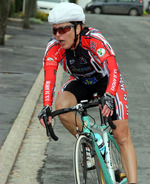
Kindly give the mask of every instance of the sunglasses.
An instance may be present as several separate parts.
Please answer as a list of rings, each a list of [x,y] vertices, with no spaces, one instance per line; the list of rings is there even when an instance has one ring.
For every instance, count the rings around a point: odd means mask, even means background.
[[[72,26],[73,27],[75,26],[73,25],[68,25],[66,26],[65,26],[57,28],[53,28],[53,34],[56,35],[58,31],[59,34],[64,34],[70,31]]]

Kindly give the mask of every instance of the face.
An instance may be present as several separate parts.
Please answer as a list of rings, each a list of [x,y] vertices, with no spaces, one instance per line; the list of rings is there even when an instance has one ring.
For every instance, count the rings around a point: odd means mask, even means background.
[[[69,22],[65,22],[67,23],[53,24],[53,31],[54,29],[53,33],[55,33],[54,35],[56,39],[60,44],[63,49],[69,49],[72,45],[74,42],[74,38],[75,36],[74,31],[74,27],[70,27],[73,25]],[[67,26],[68,26],[68,28],[66,27],[67,29],[65,30],[68,32],[64,32],[64,31],[60,29],[60,31],[58,28],[64,27]],[[77,32],[78,34],[78,30],[77,28]]]

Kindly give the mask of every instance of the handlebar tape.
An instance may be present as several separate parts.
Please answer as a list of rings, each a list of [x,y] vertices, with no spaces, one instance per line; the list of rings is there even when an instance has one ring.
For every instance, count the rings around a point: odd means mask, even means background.
[[[57,141],[58,139],[58,138],[55,134],[51,123],[49,124],[47,124],[47,116],[45,116],[43,117],[46,128],[46,130],[47,136],[52,138],[53,140]]]
[[[58,140],[58,138],[54,132],[51,122],[48,126],[48,129],[53,140],[56,141]]]
[[[113,122],[111,117],[109,115],[108,122],[109,124],[112,129],[116,129],[116,126]]]

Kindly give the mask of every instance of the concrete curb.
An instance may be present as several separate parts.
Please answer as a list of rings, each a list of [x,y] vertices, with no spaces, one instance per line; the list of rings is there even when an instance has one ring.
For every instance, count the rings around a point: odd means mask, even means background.
[[[32,117],[30,125],[28,127],[28,131],[27,131],[22,145],[21,150],[17,156],[17,158],[14,163],[13,168],[11,171],[12,173],[9,177],[7,181],[7,184],[40,184],[40,180],[36,179],[39,178],[39,171],[43,166],[46,158],[47,153],[45,153],[48,144],[51,140],[46,136],[46,130],[40,124],[37,118],[37,116],[41,109],[43,104],[42,103],[42,94],[43,96],[42,92],[41,94]],[[55,93],[53,105],[53,109],[55,109],[54,105],[55,103],[57,94],[61,87],[61,83],[63,76],[63,72],[64,72],[63,68],[59,65],[56,78],[57,78],[56,83],[56,91]],[[53,121],[53,126],[56,122],[56,119],[54,120]]]
[[[15,121],[14,122],[12,127],[0,151],[0,184],[5,184],[7,180],[9,174],[15,161],[21,143],[24,137],[28,126],[34,111],[37,101],[38,100],[41,93],[42,88],[43,84],[43,79],[44,73],[42,68],[38,76],[29,93],[25,100],[25,101]]]

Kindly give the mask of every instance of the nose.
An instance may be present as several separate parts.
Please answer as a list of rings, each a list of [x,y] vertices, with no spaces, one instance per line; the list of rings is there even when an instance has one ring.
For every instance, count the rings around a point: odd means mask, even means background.
[[[55,35],[56,36],[60,36],[61,34],[57,31]]]

